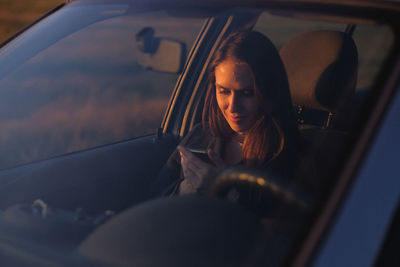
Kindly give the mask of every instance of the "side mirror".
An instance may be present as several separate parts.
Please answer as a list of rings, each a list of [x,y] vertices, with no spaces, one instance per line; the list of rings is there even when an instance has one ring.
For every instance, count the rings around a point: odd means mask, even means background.
[[[185,57],[186,45],[182,42],[162,37],[158,37],[154,36],[154,28],[146,27],[136,34],[136,45],[139,51],[138,61],[139,65],[147,69],[157,71],[177,74],[181,72],[185,61]]]

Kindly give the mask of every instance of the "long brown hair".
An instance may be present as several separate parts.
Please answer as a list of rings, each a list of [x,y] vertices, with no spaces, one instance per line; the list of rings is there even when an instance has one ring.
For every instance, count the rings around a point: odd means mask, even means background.
[[[212,136],[227,138],[231,138],[235,134],[228,124],[218,106],[216,98],[215,79],[215,68],[222,62],[230,58],[236,59],[249,65],[253,74],[254,86],[254,93],[257,99],[260,109],[260,114],[257,120],[248,131],[243,144],[242,155],[245,165],[259,167],[269,164],[273,159],[285,157],[285,152],[289,152],[295,145],[298,132],[289,91],[289,86],[284,66],[277,50],[271,41],[259,32],[251,31],[243,31],[231,34],[222,42],[219,48],[214,55],[209,68],[209,83],[204,106],[202,122],[204,129],[207,129]]]

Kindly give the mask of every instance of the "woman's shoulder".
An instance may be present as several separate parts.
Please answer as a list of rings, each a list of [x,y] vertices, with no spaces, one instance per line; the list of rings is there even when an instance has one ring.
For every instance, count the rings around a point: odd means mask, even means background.
[[[195,124],[189,132],[188,134],[199,133],[201,133],[205,132],[203,128],[203,127],[202,123],[199,123]]]
[[[184,137],[180,143],[180,145],[191,148],[206,148],[211,140],[214,138],[210,135],[208,133],[203,127],[201,123],[197,123],[199,124],[194,125],[188,134]]]
[[[213,138],[204,131],[201,123],[199,123],[194,125],[190,131],[186,134],[180,142],[179,145],[191,149],[207,149],[207,148],[212,141],[213,143]],[[177,149],[175,149],[173,153],[171,155],[166,164],[169,169],[179,169],[180,163],[180,157],[179,153]]]

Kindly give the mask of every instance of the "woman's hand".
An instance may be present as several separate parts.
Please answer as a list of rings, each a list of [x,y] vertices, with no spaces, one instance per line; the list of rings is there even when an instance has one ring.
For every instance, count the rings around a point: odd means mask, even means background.
[[[181,158],[181,164],[184,176],[184,180],[180,183],[180,194],[186,194],[195,193],[205,181],[207,179],[211,179],[215,177],[221,170],[225,168],[225,163],[213,150],[209,149],[207,150],[210,160],[216,165],[214,166],[205,162],[197,157],[187,149],[182,146],[178,146]]]

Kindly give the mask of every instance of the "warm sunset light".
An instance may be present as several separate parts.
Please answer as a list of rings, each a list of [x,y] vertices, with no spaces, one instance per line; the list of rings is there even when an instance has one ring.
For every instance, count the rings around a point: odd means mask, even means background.
[[[0,42],[4,41],[13,34],[39,17],[59,4],[65,1],[59,0],[28,0],[30,1],[22,0],[0,0]]]

